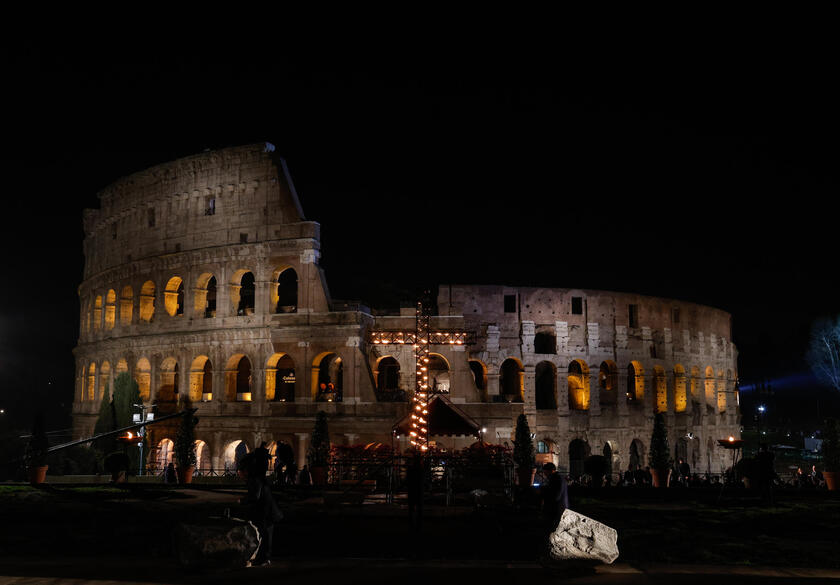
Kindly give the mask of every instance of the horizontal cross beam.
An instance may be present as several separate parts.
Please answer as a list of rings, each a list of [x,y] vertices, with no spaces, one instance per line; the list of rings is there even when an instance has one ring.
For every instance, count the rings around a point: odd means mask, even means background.
[[[415,330],[395,330],[391,331],[369,331],[367,335],[367,343],[377,345],[401,344],[416,345],[418,338],[420,343],[428,343],[432,345],[470,345],[475,344],[475,335],[471,332],[456,330],[438,330],[429,332],[428,335],[422,335],[418,336]]]

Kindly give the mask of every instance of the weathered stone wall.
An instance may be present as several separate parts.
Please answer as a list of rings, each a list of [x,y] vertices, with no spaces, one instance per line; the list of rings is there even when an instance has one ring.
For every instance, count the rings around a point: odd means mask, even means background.
[[[369,343],[369,331],[413,330],[414,313],[377,317],[360,307],[332,305],[320,261],[320,225],[305,220],[285,166],[263,144],[196,155],[131,175],[101,192],[101,209],[85,212],[85,270],[79,293],[82,307],[74,407],[75,435],[90,434],[102,399],[120,373],[127,372],[139,382],[145,401],[160,413],[171,411],[188,395],[200,411],[197,438],[206,444],[202,467],[219,471],[230,465],[233,446],[241,440],[251,449],[262,441],[292,443],[302,465],[317,410],[328,411],[333,442],[352,444],[373,441],[406,443],[391,434],[391,426],[408,411],[402,398],[414,389],[414,357],[410,345]],[[730,316],[723,311],[680,301],[604,291],[442,285],[432,328],[474,332],[477,344],[433,346],[440,381],[450,386],[450,399],[483,426],[485,441],[510,442],[516,417],[524,411],[538,439],[562,469],[576,466],[568,454],[571,441],[585,441],[593,454],[611,448],[615,470],[627,469],[631,444],[636,441],[644,465],[655,411],[665,412],[672,445],[679,444],[695,470],[719,472],[726,462],[715,440],[738,433],[737,352],[730,339]],[[390,357],[398,364],[397,393],[377,387],[380,363]],[[280,301],[283,276],[294,275],[296,304],[287,306]],[[174,425],[151,427],[152,448],[175,436]],[[473,438],[438,438],[451,448],[469,445]],[[244,306],[248,274],[253,275],[253,304]],[[211,277],[215,279],[215,311],[210,308]],[[286,375],[288,395],[279,392],[281,374]],[[516,394],[503,395],[513,382]]]

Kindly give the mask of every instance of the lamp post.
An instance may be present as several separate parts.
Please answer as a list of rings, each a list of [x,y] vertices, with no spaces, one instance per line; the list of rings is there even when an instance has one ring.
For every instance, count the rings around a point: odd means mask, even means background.
[[[154,419],[154,413],[146,411],[153,409],[154,405],[147,406],[141,403],[132,405],[142,411],[133,415],[133,422],[138,423],[144,423]],[[142,476],[143,464],[143,447],[146,431],[145,425],[139,427],[138,434],[139,440],[138,445],[140,454],[138,476]]]

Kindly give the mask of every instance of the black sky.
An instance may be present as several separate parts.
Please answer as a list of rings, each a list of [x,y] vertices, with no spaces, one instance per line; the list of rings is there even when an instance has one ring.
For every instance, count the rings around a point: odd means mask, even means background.
[[[413,50],[310,43],[292,47],[273,41],[204,46],[155,42],[105,43],[95,38],[65,42],[22,42],[5,53],[10,95],[2,161],[14,179],[5,192],[7,265],[0,318],[0,402],[26,415],[38,400],[68,412],[72,395],[73,349],[78,331],[77,287],[81,279],[81,209],[97,205],[96,192],[120,176],[205,149],[268,140],[287,158],[307,218],[321,222],[324,265],[333,297],[361,299],[377,307],[431,284],[454,282],[590,288],[641,292],[710,304],[732,312],[743,380],[801,372],[809,324],[817,315],[840,313],[832,283],[836,244],[838,96],[833,83],[832,46],[817,35],[802,42],[758,40],[722,45],[719,40],[662,45],[655,42],[517,48],[488,41],[454,48]],[[425,271],[408,261],[420,255],[427,257]]]

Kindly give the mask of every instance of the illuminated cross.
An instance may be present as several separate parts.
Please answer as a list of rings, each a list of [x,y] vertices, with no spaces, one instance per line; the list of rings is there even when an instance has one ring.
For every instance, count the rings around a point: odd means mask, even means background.
[[[451,330],[432,330],[430,325],[431,317],[431,301],[430,294],[427,290],[416,306],[416,322],[414,331],[399,330],[395,331],[370,331],[369,342],[375,345],[404,344],[411,344],[414,350],[416,366],[415,389],[412,399],[412,404],[410,440],[411,445],[422,452],[427,451],[429,439],[428,406],[434,394],[440,392],[437,388],[429,386],[430,345],[444,345],[461,346],[472,342],[471,335],[465,331]]]

